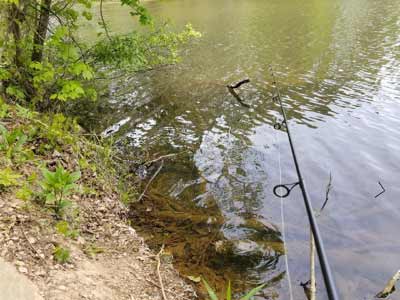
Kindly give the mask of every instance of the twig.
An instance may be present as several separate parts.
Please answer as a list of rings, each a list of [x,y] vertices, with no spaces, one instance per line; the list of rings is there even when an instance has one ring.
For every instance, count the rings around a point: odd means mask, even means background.
[[[385,298],[395,291],[395,286],[397,281],[400,280],[400,271],[399,269],[394,275],[388,282],[382,291],[378,293],[375,297],[380,298]]]
[[[310,300],[316,300],[316,287],[315,266],[315,242],[313,234],[311,230],[310,231],[310,280],[302,285],[306,293],[307,298]],[[317,216],[318,217],[322,212],[325,207],[326,206],[329,199],[329,194],[332,188],[332,174],[330,173],[329,181],[326,190],[326,197],[324,202]],[[307,286],[309,283],[309,287]]]
[[[161,262],[161,258],[160,258],[162,253],[164,249],[164,245],[163,244],[159,252],[156,257],[157,261],[157,272],[159,280],[160,286],[162,292],[163,300],[168,300],[166,295],[163,282],[160,271]]]
[[[315,268],[315,244],[314,237],[311,230],[310,231],[310,300],[316,300],[316,287]]]
[[[382,189],[382,191],[376,195],[375,196],[374,198],[377,198],[378,197],[386,191],[384,187],[383,186],[379,180],[378,183]]]
[[[147,191],[151,183],[156,177],[161,170],[163,166],[164,162],[163,159],[160,166],[158,169],[151,178],[147,184],[141,195],[139,197],[137,201],[140,202],[143,197]]]
[[[175,153],[164,155],[161,156],[149,161],[145,162],[143,165],[149,165],[158,161],[163,160],[167,158],[173,157],[185,152],[187,151],[185,151],[180,153]]]
[[[146,278],[145,279],[145,280],[153,285],[158,288],[161,289],[161,286],[157,283],[150,279]],[[165,291],[171,294],[172,294],[176,293],[170,289],[165,289]]]
[[[332,188],[332,174],[330,173],[329,181],[326,189],[326,197],[324,202],[319,212],[319,214],[321,214],[323,210],[327,204],[327,203],[329,199],[329,194]]]
[[[100,15],[103,27],[105,31],[107,37],[109,41],[113,41],[112,40],[109,33],[106,22],[105,21],[103,14],[103,0],[100,0]]]
[[[228,90],[235,98],[241,105],[247,108],[250,108],[250,105],[246,104],[235,91],[232,87],[228,86]]]
[[[238,88],[242,85],[246,83],[249,83],[250,81],[251,80],[247,78],[247,79],[242,80],[238,82],[237,83],[232,85],[233,84],[231,84],[226,87],[234,89]]]
[[[44,264],[45,266],[46,264],[46,262],[35,247],[32,244],[27,237],[25,232],[22,228],[21,226],[20,229],[25,239],[28,243],[30,247],[37,256]],[[22,227],[22,224],[21,225]]]

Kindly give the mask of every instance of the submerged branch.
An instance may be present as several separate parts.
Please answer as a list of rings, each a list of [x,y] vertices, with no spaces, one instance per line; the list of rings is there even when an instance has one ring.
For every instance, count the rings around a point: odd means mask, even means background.
[[[162,159],[160,167],[157,170],[151,178],[147,184],[141,195],[139,197],[137,201],[139,202],[143,198],[149,187],[152,182],[156,177],[161,170],[163,166],[164,162]]]
[[[332,188],[332,175],[330,171],[330,175],[328,184],[326,189],[326,193],[325,200],[319,212],[320,215],[327,204],[329,199],[329,194]]]
[[[166,295],[164,286],[163,281],[161,275],[160,269],[161,263],[161,256],[163,252],[164,248],[164,246],[163,244],[159,252],[156,257],[157,263],[157,273],[159,280],[161,290],[163,298],[163,300],[168,300]]]
[[[400,280],[400,271],[399,269],[388,282],[382,291],[378,293],[375,297],[378,298],[385,298],[395,291],[395,286],[397,281]]]

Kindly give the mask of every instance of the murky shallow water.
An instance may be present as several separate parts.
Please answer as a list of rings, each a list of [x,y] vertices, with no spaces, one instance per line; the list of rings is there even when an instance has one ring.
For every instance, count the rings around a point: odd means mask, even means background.
[[[249,215],[267,224],[281,228],[280,200],[273,196],[272,189],[279,181],[279,152],[281,160],[282,182],[294,182],[296,178],[286,134],[275,130],[271,126],[279,115],[278,107],[271,102],[271,78],[268,71],[269,63],[274,66],[288,112],[297,151],[313,204],[317,209],[324,201],[330,172],[333,186],[327,207],[318,219],[342,299],[371,299],[400,266],[400,241],[398,231],[400,212],[400,43],[400,2],[393,0],[309,0],[305,1],[245,0],[172,0],[148,2],[148,6],[155,16],[174,19],[178,27],[190,21],[204,37],[183,52],[184,62],[178,66],[126,78],[119,82],[110,83],[111,92],[107,98],[111,108],[101,116],[101,130],[122,121],[117,136],[129,139],[132,151],[143,148],[153,156],[191,150],[190,154],[167,161],[157,185],[157,192],[183,202],[190,201],[201,207],[212,198],[226,221],[221,229],[225,237],[234,240],[247,238],[241,226]],[[308,225],[300,192],[296,188],[285,201],[286,233],[289,262],[295,299],[304,299],[304,293],[298,282],[308,280]],[[115,3],[108,3],[105,12],[115,31],[126,32],[136,26],[124,10]],[[268,270],[252,267],[246,271],[260,281],[272,278],[286,269],[282,255]],[[248,76],[252,81],[241,89],[240,94],[252,108],[244,108],[230,95],[225,86]],[[288,299],[286,277],[272,286],[279,299]],[[377,198],[373,198],[380,190],[379,180],[387,191]],[[400,299],[399,292],[391,299]],[[320,282],[321,299],[324,293]]]

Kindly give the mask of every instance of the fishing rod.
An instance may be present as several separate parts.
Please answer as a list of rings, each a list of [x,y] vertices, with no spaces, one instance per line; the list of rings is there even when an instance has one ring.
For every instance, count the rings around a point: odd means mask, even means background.
[[[323,241],[319,229],[308,194],[304,180],[301,172],[292,138],[290,131],[285,109],[282,102],[281,96],[277,82],[271,66],[270,68],[270,72],[272,76],[274,89],[274,94],[272,98],[274,102],[278,102],[283,116],[283,122],[274,124],[274,128],[278,130],[285,126],[297,175],[299,181],[291,184],[280,184],[274,187],[273,191],[276,196],[282,198],[287,197],[295,186],[299,186],[303,197],[310,226],[315,243],[323,277],[329,300],[339,300],[339,297],[337,293],[335,283],[333,277],[324,248]]]

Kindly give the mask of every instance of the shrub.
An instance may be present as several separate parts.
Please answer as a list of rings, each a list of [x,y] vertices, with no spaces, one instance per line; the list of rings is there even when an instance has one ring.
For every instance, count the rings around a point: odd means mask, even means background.
[[[43,179],[40,184],[42,188],[43,204],[50,204],[53,208],[57,216],[61,216],[65,208],[72,203],[66,197],[76,190],[77,187],[76,182],[81,176],[80,171],[71,173],[59,165],[54,173],[46,169],[43,170]]]

